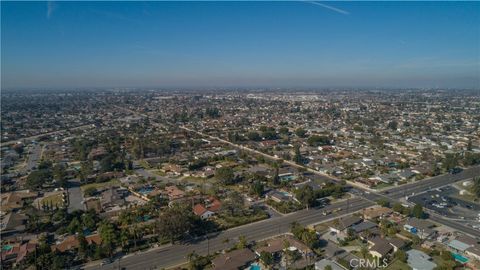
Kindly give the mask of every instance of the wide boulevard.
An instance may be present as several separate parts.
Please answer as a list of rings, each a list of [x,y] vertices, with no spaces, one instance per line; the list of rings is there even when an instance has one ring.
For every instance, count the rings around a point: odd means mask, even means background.
[[[296,221],[304,225],[319,224],[363,209],[373,205],[375,200],[382,198],[388,198],[392,201],[396,201],[407,195],[441,187],[458,181],[468,179],[480,175],[480,165],[465,170],[457,174],[448,174],[435,177],[402,186],[395,187],[380,193],[374,193],[366,191],[360,191],[358,197],[330,205],[323,208],[304,210],[282,216],[273,217],[269,219],[234,228],[223,232],[200,239],[181,244],[176,244],[152,249],[145,252],[130,254],[111,264],[102,266],[98,265],[90,265],[85,269],[117,269],[121,268],[132,269],[158,269],[172,267],[186,262],[188,254],[194,251],[203,255],[225,249],[234,245],[240,236],[244,236],[250,241],[257,241],[288,232],[292,222]],[[441,224],[448,226],[473,236],[480,237],[480,231],[466,226],[462,224],[431,213],[430,219]],[[341,210],[324,216],[324,212],[341,209]]]

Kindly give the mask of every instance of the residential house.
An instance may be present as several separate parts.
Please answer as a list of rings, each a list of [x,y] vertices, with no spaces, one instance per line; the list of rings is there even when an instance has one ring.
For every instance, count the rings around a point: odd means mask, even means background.
[[[254,252],[259,256],[260,256],[262,252],[267,252],[275,256],[276,255],[283,251],[284,247],[284,238],[271,238],[273,239],[268,239],[265,243],[265,245],[257,248]]]
[[[74,250],[78,248],[80,244],[79,240],[77,235],[70,235],[66,237],[61,241],[51,246],[52,251],[56,251],[63,252]],[[94,234],[86,236],[85,235],[85,239],[88,245],[94,244],[99,245],[100,245],[102,241],[100,235],[98,234]]]
[[[344,217],[337,220],[334,225],[330,226],[330,230],[335,232],[338,233],[342,232],[346,232],[347,229],[353,226],[362,222],[362,219],[356,216],[346,216],[348,217]]]
[[[407,261],[408,265],[413,269],[411,270],[433,270],[437,265],[433,262],[431,257],[425,253],[419,250],[413,249],[406,252],[408,257]]]
[[[202,218],[203,219],[207,219],[214,215],[214,214],[220,210],[221,206],[221,202],[217,199],[213,197],[210,197],[204,201],[204,204],[196,204],[193,208],[193,210],[194,214]]]
[[[279,203],[282,202],[287,202],[293,200],[293,196],[290,194],[286,192],[282,192],[277,190],[271,190],[265,194],[265,197]]]
[[[6,212],[22,208],[26,199],[33,199],[37,197],[38,193],[26,190],[24,191],[20,191],[4,193],[1,194],[1,201],[0,199],[1,206],[0,208],[1,212]]]
[[[422,239],[427,239],[432,237],[436,235],[436,231],[432,229],[435,225],[429,221],[416,218],[410,218],[405,221],[404,228],[404,230],[409,231],[409,232],[418,236]]]
[[[369,252],[372,256],[379,258],[383,258],[386,256],[394,249],[392,245],[390,245],[389,241],[383,238],[377,237],[374,238],[370,239],[369,238],[368,243],[372,245],[371,246]]]
[[[19,243],[11,245],[5,246],[3,248],[7,247],[7,249],[2,249],[1,255],[2,263],[2,267],[7,267],[7,265],[10,265],[14,263],[18,263],[25,259],[27,255],[35,251],[36,247],[36,245],[37,244],[28,242],[23,244]]]
[[[245,248],[246,249],[241,249],[232,251],[224,254],[222,254],[212,260],[213,270],[237,270],[245,267],[256,259],[255,253],[250,250]]]
[[[118,188],[119,187],[111,187],[101,193],[101,204],[103,209],[111,208],[117,206],[121,206],[125,205],[125,194],[126,190]]]
[[[392,251],[397,252],[399,250],[401,250],[407,246],[407,242],[399,238],[391,238],[393,239],[388,239],[389,244],[392,246],[394,250]]]
[[[12,234],[24,232],[26,228],[26,223],[28,219],[29,218],[25,215],[11,212],[1,217],[0,230],[2,238],[3,237],[7,235],[12,235]]]
[[[378,207],[373,207],[365,208],[362,212],[364,220],[365,219],[374,220],[383,218],[388,216],[392,214],[393,211],[390,208],[377,206]]]
[[[84,200],[86,209],[89,210],[93,209],[97,214],[101,212],[102,210],[102,206],[100,198],[94,197],[89,197]]]
[[[361,233],[366,231],[370,231],[375,228],[377,228],[377,224],[367,220],[368,221],[363,221],[360,223],[356,224],[350,227],[352,228],[355,233]]]
[[[341,266],[334,261],[326,259],[322,259],[322,260],[316,262],[315,265],[315,270],[323,270],[327,268],[328,265],[331,270],[344,270],[344,268],[345,267]]]
[[[185,192],[179,189],[177,186],[174,185],[170,186],[164,187],[170,200],[171,201],[183,198],[185,196]]]

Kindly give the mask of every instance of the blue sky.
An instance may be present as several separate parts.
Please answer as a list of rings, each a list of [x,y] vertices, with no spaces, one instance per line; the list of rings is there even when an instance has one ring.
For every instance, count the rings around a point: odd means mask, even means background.
[[[480,88],[480,2],[474,2],[208,2],[1,2],[1,69],[2,89],[15,88],[110,87],[256,87],[421,87]]]

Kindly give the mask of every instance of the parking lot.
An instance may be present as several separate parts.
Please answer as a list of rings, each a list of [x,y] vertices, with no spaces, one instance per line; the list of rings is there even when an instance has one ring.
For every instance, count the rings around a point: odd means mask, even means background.
[[[470,223],[472,227],[480,225],[478,220],[480,211],[480,205],[457,198],[453,197],[454,194],[458,194],[459,190],[452,186],[448,186],[438,189],[433,189],[410,197],[407,199],[411,202],[420,204],[426,208],[434,211],[443,216],[453,219],[460,219]]]

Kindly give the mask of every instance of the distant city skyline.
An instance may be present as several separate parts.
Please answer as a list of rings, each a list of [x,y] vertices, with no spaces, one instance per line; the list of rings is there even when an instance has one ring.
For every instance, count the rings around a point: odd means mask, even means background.
[[[21,88],[143,87],[200,87],[272,87],[323,88],[332,87],[443,88],[480,88],[480,2],[474,2],[246,2],[3,2],[1,4],[1,90]]]

